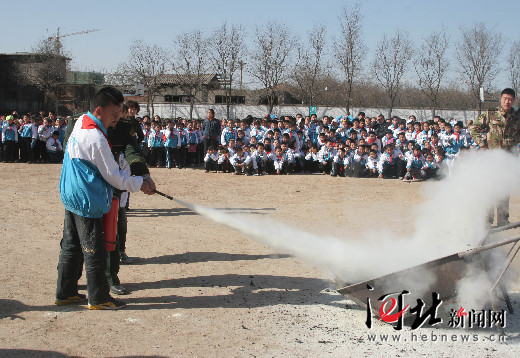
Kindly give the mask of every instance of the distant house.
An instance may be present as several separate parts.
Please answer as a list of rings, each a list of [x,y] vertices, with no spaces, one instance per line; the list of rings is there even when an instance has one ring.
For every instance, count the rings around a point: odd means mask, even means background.
[[[61,55],[33,53],[15,53],[11,54],[0,54],[0,113],[9,113],[15,110],[21,113],[54,110],[58,109],[59,115],[70,115],[88,109],[89,101],[95,92],[96,86],[103,85],[104,79],[102,74],[87,72],[73,72],[67,70],[67,63],[70,59]],[[48,93],[52,90],[52,99]]]

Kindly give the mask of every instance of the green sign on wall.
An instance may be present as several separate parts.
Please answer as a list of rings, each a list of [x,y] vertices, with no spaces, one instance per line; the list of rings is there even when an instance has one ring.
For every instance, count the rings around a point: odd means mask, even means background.
[[[310,106],[309,109],[309,115],[311,115],[316,114],[317,108],[316,106]]]

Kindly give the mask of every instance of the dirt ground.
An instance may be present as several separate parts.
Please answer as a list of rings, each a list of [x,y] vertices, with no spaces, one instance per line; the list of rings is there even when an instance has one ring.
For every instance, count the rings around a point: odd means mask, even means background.
[[[90,357],[107,356],[269,357],[273,356],[308,357],[328,356],[347,357],[402,357],[433,356],[518,357],[520,353],[520,285],[517,281],[509,291],[517,314],[507,316],[507,343],[492,342],[497,333],[494,329],[475,331],[425,327],[415,331],[406,328],[399,332],[390,325],[375,320],[370,330],[365,326],[366,310],[334,291],[335,287],[320,270],[296,258],[277,253],[222,225],[216,225],[195,213],[157,195],[150,197],[140,193],[132,195],[128,223],[127,253],[134,258],[134,264],[121,267],[120,279],[131,294],[123,298],[129,306],[119,311],[89,311],[84,304],[59,307],[53,304],[64,209],[58,194],[60,165],[0,164],[0,210],[2,217],[0,256],[0,356],[49,357],[72,356]],[[405,233],[414,229],[408,225],[392,225],[398,217],[407,217],[421,200],[421,183],[409,184],[392,180],[337,178],[319,175],[248,177],[225,174],[205,174],[202,170],[152,169],[158,189],[177,198],[228,212],[267,216],[314,233],[354,236],[373,223],[374,214],[378,216],[381,226]],[[478,334],[477,342],[440,342],[440,334],[468,334]],[[370,341],[369,334],[400,334],[402,341]],[[514,196],[511,201],[511,221],[520,221],[520,199]],[[85,292],[85,280],[81,279],[81,292]]]

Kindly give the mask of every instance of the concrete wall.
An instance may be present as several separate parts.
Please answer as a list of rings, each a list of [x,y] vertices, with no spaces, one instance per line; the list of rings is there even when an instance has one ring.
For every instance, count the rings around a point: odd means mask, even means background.
[[[268,112],[268,106],[232,105],[230,109],[230,119],[242,119],[250,115],[257,118],[263,118]],[[154,113],[164,118],[189,117],[189,105],[183,104],[165,104],[155,104],[154,109]],[[443,110],[437,110],[436,114],[446,119],[453,117],[464,122],[475,119],[479,111]],[[217,119],[226,117],[226,105],[207,105],[196,105],[194,108],[193,118],[198,119],[206,118],[207,109],[214,108]],[[407,118],[411,115],[415,115],[418,120],[422,120],[431,119],[431,111],[426,109],[394,109],[392,115],[396,115],[402,118]],[[285,105],[283,106],[275,106],[272,113],[277,116],[286,115],[296,115],[298,112],[305,116],[310,112],[307,106],[293,106]],[[346,113],[344,108],[334,107],[317,107],[317,115],[320,118],[326,115],[336,117]],[[385,108],[352,108],[351,113],[356,116],[359,111],[364,111],[366,116],[375,117],[381,113],[386,116],[388,110]],[[141,116],[146,114],[146,105],[141,105],[141,110],[139,114]]]

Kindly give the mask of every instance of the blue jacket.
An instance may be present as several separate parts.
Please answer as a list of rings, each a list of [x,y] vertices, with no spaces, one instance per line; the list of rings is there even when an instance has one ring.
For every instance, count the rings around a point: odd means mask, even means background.
[[[142,185],[143,178],[139,176],[133,177],[120,169],[112,154],[103,124],[93,115],[89,112],[78,119],[68,140],[64,157],[59,186],[61,199],[66,209],[71,212],[80,216],[91,218],[100,218],[110,210],[114,187],[127,191],[138,191]]]

